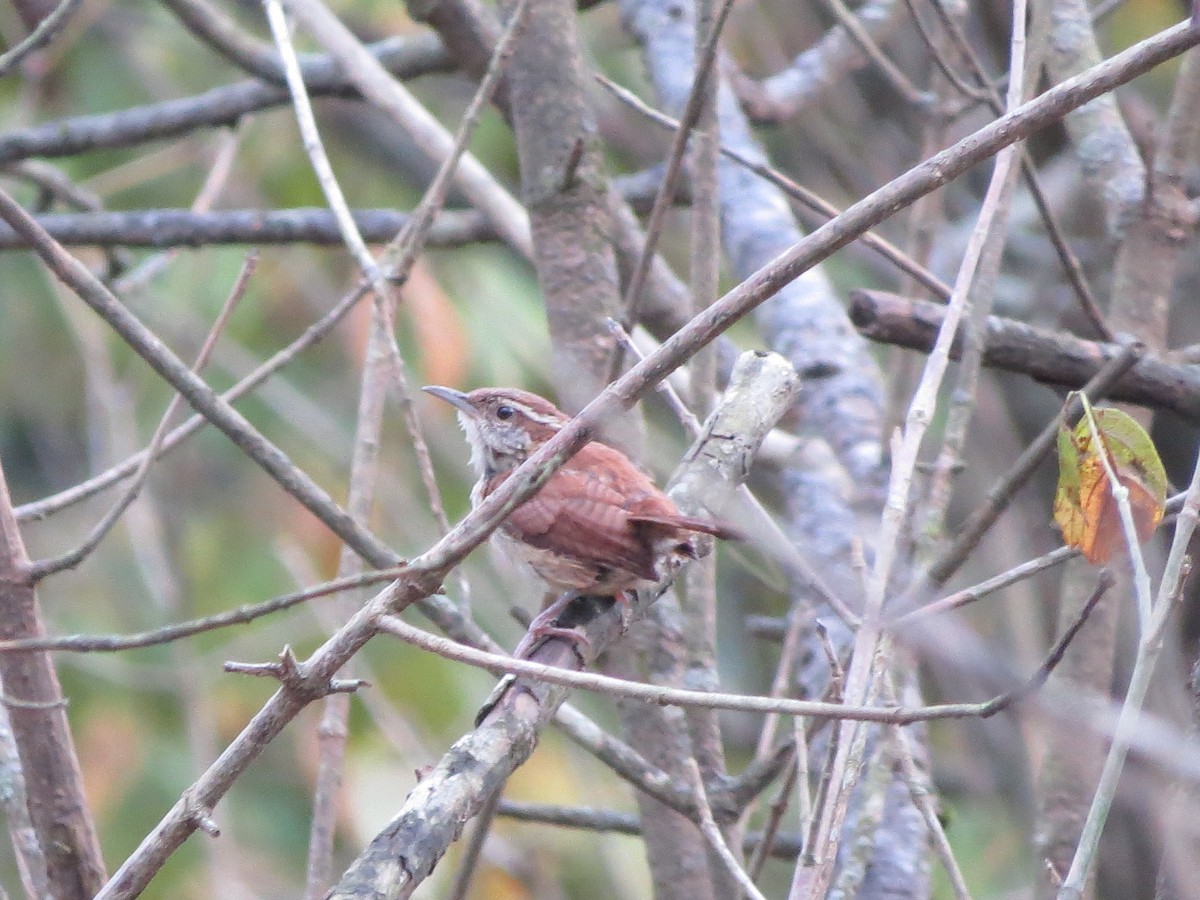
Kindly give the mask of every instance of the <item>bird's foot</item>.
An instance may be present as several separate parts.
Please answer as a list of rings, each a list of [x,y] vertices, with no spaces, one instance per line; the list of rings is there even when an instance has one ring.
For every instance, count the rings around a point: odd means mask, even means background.
[[[558,637],[572,642],[579,651],[591,647],[591,642],[584,633],[573,628],[557,625],[557,619],[579,595],[572,591],[560,597],[541,611],[530,623],[526,633],[512,654],[517,658],[527,658],[540,640],[550,637]]]

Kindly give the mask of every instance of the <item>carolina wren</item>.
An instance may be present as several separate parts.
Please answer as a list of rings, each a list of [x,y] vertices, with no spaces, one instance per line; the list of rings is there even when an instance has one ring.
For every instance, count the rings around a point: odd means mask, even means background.
[[[493,539],[507,555],[531,568],[553,591],[619,597],[627,589],[660,579],[659,565],[671,556],[695,557],[696,551],[689,538],[696,532],[726,538],[736,536],[728,526],[707,519],[683,516],[672,501],[624,454],[608,445],[589,441],[551,477],[530,499],[515,509],[496,531]],[[526,391],[509,388],[482,388],[466,393],[437,385],[422,389],[454,406],[470,447],[471,463],[479,478],[472,491],[472,504],[477,505],[503,482],[527,458],[569,422],[569,417],[546,399]]]

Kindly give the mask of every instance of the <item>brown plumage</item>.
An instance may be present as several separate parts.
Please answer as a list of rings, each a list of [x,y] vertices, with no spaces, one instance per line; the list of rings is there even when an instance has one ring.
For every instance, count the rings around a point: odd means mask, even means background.
[[[496,542],[509,556],[529,566],[552,589],[614,596],[640,583],[659,579],[658,565],[669,556],[695,556],[690,538],[695,532],[732,538],[732,529],[714,521],[682,515],[671,500],[620,451],[599,442],[589,442],[557,471],[535,495],[515,509],[496,532]],[[424,389],[455,406],[471,448],[471,458],[480,478],[471,496],[476,505],[504,482],[520,463],[554,435],[570,419],[544,398],[518,389],[484,388],[467,394],[435,386]]]

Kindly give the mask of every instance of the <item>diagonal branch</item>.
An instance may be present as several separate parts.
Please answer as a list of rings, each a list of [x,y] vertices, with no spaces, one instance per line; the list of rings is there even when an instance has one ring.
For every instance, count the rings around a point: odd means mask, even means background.
[[[80,5],[82,0],[61,0],[58,4],[37,26],[34,30],[14,47],[0,55],[0,77],[6,76],[30,54],[51,42],[64,27]]]

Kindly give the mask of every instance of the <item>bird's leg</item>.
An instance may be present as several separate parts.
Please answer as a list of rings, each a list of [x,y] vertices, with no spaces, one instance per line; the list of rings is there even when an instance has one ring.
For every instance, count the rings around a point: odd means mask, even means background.
[[[559,637],[580,645],[580,649],[591,646],[590,640],[581,632],[573,628],[558,626],[557,620],[581,594],[576,591],[568,591],[546,606],[531,620],[526,633],[515,649],[513,655],[517,658],[526,658],[540,640],[547,637]]]
[[[637,598],[636,590],[631,589],[619,591],[614,597],[615,602],[619,610],[620,624],[622,633],[627,631],[631,622],[632,617],[633,605]]]

